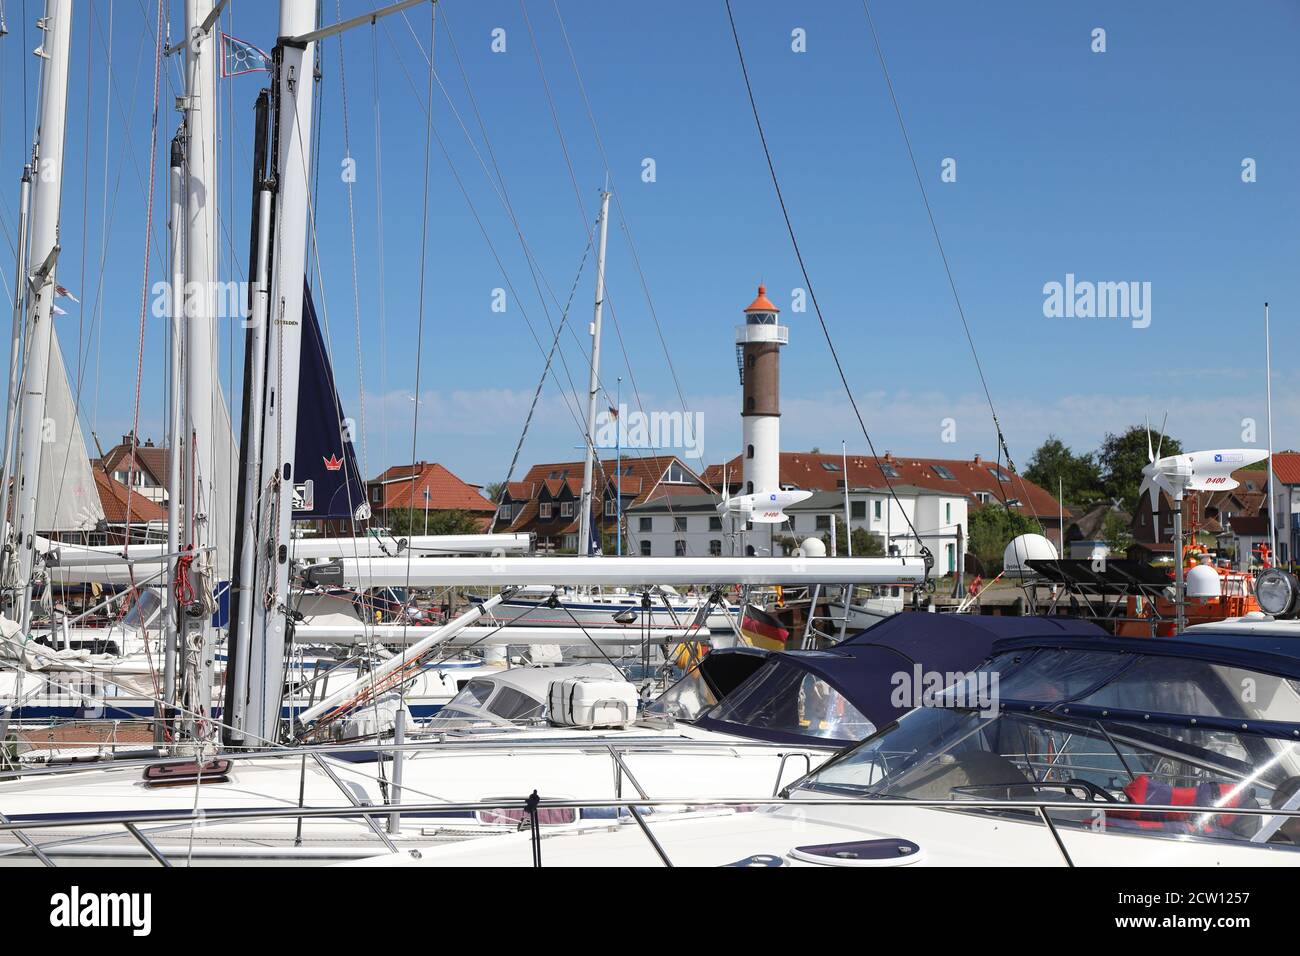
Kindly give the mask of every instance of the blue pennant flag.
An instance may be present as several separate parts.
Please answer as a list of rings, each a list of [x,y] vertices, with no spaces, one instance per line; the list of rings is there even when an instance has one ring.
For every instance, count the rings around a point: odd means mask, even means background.
[[[259,71],[271,72],[271,59],[264,51],[248,43],[223,32],[221,36],[222,58],[222,78]]]

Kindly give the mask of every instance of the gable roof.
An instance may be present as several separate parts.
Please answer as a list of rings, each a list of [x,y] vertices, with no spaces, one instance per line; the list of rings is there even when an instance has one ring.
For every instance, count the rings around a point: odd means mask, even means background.
[[[616,490],[621,490],[625,511],[634,506],[665,498],[675,500],[683,496],[703,496],[711,499],[713,492],[696,472],[674,455],[634,456],[599,461],[593,473],[593,509],[599,522],[604,523],[604,509],[599,504],[606,498],[614,498]],[[572,533],[579,529],[577,508],[571,521],[562,522],[557,511],[549,521],[540,518],[539,503],[542,498],[566,500],[580,498],[584,463],[580,461],[534,464],[520,481],[511,481],[507,487],[507,501],[524,505],[508,524],[494,530],[518,533],[532,531],[548,536]],[[667,482],[662,479],[674,463],[684,471],[688,480],[684,482]]]
[[[132,434],[123,436],[123,441],[109,450],[102,459],[105,468],[111,473],[122,471],[139,471],[151,477],[155,484],[165,487],[168,483],[170,454],[168,448],[154,445],[150,440],[137,445],[133,463],[131,452]]]
[[[372,506],[375,510],[410,508],[437,510],[461,510],[479,513],[492,513],[496,505],[483,496],[479,486],[467,483],[438,463],[419,462],[413,465],[392,466],[368,483]],[[376,485],[383,488],[382,503],[373,501],[373,489]]]
[[[92,473],[95,479],[106,521],[110,524],[125,524],[127,520],[127,503],[129,497],[131,522],[142,524],[160,522],[166,523],[167,513],[164,508],[137,490],[133,492],[123,483],[115,480],[98,468],[93,468]]]
[[[1288,485],[1300,485],[1300,452],[1286,451],[1272,454],[1272,469],[1280,483]]]

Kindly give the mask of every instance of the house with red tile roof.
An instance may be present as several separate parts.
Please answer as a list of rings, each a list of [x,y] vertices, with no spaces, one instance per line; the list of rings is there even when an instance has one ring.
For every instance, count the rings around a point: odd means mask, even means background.
[[[1300,453],[1292,450],[1273,453],[1271,469],[1272,479],[1270,493],[1273,507],[1268,510],[1273,517],[1278,549],[1276,560],[1281,563],[1295,563],[1300,552]]]
[[[42,532],[51,540],[73,542],[88,545],[117,545],[126,543],[128,523],[131,543],[165,541],[167,525],[167,512],[165,507],[141,492],[139,487],[129,487],[106,472],[99,461],[91,460],[91,470],[104,514],[104,521],[93,531],[71,532]]]
[[[887,487],[887,481],[942,492],[958,492],[968,497],[973,506],[993,502],[1008,503],[1023,513],[1055,528],[1059,515],[1058,501],[1048,491],[999,464],[977,455],[970,459],[943,459],[896,456],[887,451],[879,460],[868,456],[847,456],[847,480],[850,488]],[[838,453],[802,452],[782,452],[780,456],[780,482],[782,488],[822,491],[843,491],[846,479],[843,457]],[[740,493],[742,457],[738,455],[726,464],[708,466],[702,477],[713,487],[721,491],[724,468],[732,494]]]
[[[492,531],[535,534],[537,550],[577,553],[583,462],[540,463],[531,467],[522,479],[508,483]],[[624,552],[629,554],[627,509],[647,503],[681,497],[702,501],[712,500],[713,493],[702,477],[674,455],[630,456],[598,462],[593,474],[593,524],[607,544],[616,537],[620,499],[624,518]],[[602,545],[606,553],[612,553],[612,546]]]
[[[372,524],[386,525],[394,511],[428,512],[431,516],[443,512],[467,512],[477,519],[482,530],[486,530],[495,510],[494,504],[482,494],[482,486],[466,482],[438,463],[421,461],[411,465],[392,466],[367,484],[367,494],[372,512]]]
[[[1254,518],[1267,508],[1267,472],[1253,469],[1238,469],[1231,474],[1238,482],[1238,488],[1226,491],[1188,492],[1183,499],[1182,516],[1186,532],[1213,536],[1225,547],[1230,546],[1231,528],[1234,519]],[[1141,495],[1129,529],[1136,543],[1145,544],[1160,542],[1172,544],[1173,498],[1162,491],[1154,513],[1149,495]]]
[[[122,436],[120,443],[109,450],[94,466],[103,470],[117,482],[133,486],[137,494],[164,505],[167,501],[170,453],[166,447],[158,446],[149,438],[139,443],[132,433]]]

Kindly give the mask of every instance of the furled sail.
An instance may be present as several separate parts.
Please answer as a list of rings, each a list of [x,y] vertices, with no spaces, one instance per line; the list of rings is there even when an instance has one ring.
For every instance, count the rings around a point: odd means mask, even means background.
[[[89,460],[57,334],[51,336],[44,422],[24,423],[24,427],[42,428],[41,459],[37,493],[36,530],[40,532],[62,532],[93,531],[105,515]]]
[[[370,510],[358,467],[348,421],[343,413],[326,344],[322,334],[309,286],[304,293],[299,379],[298,423],[295,451],[295,497],[293,518],[297,520],[336,518],[363,521],[370,517]]]

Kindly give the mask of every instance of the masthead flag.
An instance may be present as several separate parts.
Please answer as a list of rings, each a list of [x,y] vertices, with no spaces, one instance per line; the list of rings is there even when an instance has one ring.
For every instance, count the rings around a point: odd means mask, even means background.
[[[221,74],[223,78],[259,71],[271,72],[271,58],[262,50],[248,43],[223,32],[221,36]]]

